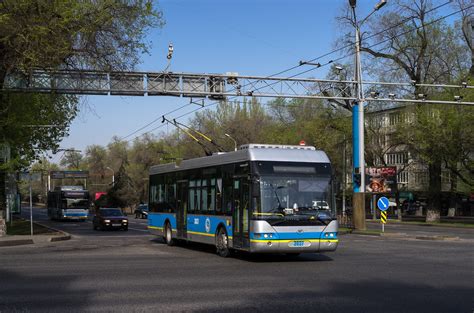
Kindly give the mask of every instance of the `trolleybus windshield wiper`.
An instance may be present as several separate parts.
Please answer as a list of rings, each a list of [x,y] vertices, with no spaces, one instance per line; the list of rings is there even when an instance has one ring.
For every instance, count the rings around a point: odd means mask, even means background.
[[[280,199],[277,193],[277,189],[281,189],[286,187],[284,186],[277,186],[276,188],[272,185],[274,184],[270,184],[270,186],[274,192],[277,200],[278,202],[278,206],[277,210],[279,210],[283,209],[283,207],[281,203]]]

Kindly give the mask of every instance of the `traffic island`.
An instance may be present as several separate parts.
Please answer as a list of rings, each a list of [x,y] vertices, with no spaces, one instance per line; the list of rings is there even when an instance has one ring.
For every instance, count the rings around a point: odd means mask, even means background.
[[[40,243],[62,241],[71,239],[71,235],[62,231],[48,227],[44,225],[36,223],[33,223],[33,236],[31,236],[31,226],[30,221],[22,219],[17,219],[7,224],[7,235],[0,237],[0,247],[7,246],[27,245],[36,243]]]

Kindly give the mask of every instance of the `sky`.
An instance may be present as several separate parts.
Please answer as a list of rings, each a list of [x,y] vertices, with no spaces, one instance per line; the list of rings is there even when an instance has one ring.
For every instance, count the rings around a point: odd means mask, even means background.
[[[296,65],[301,60],[309,60],[329,52],[334,49],[335,40],[341,33],[335,18],[348,4],[348,0],[241,0],[237,1],[209,0],[162,0],[156,3],[163,14],[166,24],[160,29],[152,29],[146,38],[151,44],[150,55],[142,55],[142,62],[137,69],[141,71],[163,71],[167,65],[166,57],[169,43],[173,43],[174,51],[170,70],[174,72],[214,73],[237,72],[241,75],[268,76]],[[87,146],[95,144],[104,146],[111,142],[113,136],[124,137],[157,118],[166,115],[170,120],[196,109],[196,105],[191,104],[176,112],[169,115],[167,113],[190,102],[188,98],[154,96],[146,97],[100,96],[83,96],[81,110],[71,126],[69,136],[63,139],[60,148],[74,148],[85,152]],[[371,10],[378,0],[359,0],[357,10],[358,17],[365,17]],[[300,77],[324,78],[329,67],[322,67]],[[131,141],[138,135],[160,125],[160,121],[126,139]],[[171,130],[171,126],[165,126],[151,133],[158,135]],[[307,65],[282,75],[288,76],[308,69]],[[319,60],[323,63],[342,55],[334,54]],[[194,115],[188,115],[179,120],[184,123]],[[61,155],[55,155],[52,160],[57,162]],[[446,12],[453,11],[445,7]]]

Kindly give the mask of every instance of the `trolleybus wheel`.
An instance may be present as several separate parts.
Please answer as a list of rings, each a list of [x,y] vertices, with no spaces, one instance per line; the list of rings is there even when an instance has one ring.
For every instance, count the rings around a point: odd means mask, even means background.
[[[165,241],[168,246],[172,246],[175,245],[175,241],[172,237],[172,230],[171,226],[168,221],[165,226],[165,232],[164,237]]]
[[[228,237],[224,228],[221,227],[218,232],[216,236],[216,246],[217,254],[222,257],[228,257],[230,254],[230,250],[228,246]]]

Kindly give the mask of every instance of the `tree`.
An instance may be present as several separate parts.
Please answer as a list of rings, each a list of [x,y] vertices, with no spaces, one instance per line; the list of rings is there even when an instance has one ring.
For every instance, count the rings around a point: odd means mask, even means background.
[[[107,195],[107,205],[114,207],[125,208],[136,203],[136,197],[129,193],[132,188],[133,184],[125,169],[126,164],[124,163],[120,165],[120,166],[116,176],[117,176],[115,184],[108,190]]]
[[[153,8],[151,0],[114,1],[110,0],[86,1],[6,0],[0,2],[0,90],[4,87],[5,81],[9,75],[20,75],[27,81],[31,70],[38,68],[55,70],[60,69],[124,70],[133,68],[139,60],[139,54],[147,52],[148,44],[144,42],[145,33],[150,27],[161,26],[163,22],[161,13]],[[38,157],[38,150],[56,149],[58,141],[68,132],[68,126],[78,110],[77,98],[69,96],[22,94],[15,95],[2,92],[0,96],[0,140],[10,145],[13,157],[8,167],[13,170]],[[49,116],[53,122],[55,116],[60,120],[56,127],[44,129],[21,128],[29,124],[37,124],[36,121],[49,121],[43,119],[45,112],[57,112]],[[0,171],[0,210],[4,205],[5,201],[3,184],[4,172]],[[28,105],[38,103],[36,109]],[[23,110],[19,116],[18,108]]]
[[[64,167],[69,170],[78,170],[82,169],[83,165],[83,157],[82,155],[79,151],[71,149],[73,150],[66,150],[64,153],[63,157],[61,158],[60,165]]]
[[[413,1],[399,0],[390,8],[384,9],[382,15],[373,16],[368,27],[369,31],[362,34],[361,43],[361,50],[365,52],[368,74],[382,80],[396,82],[410,80],[417,84],[424,83],[449,83],[454,82],[466,76],[470,65],[466,43],[453,26],[446,23],[434,9],[433,1],[427,0],[419,0]],[[434,114],[432,109],[425,106],[416,105],[409,109],[413,118],[411,128],[401,128],[400,139],[404,139],[407,143],[427,166],[429,175],[429,201],[427,211],[427,221],[439,221],[440,213],[441,173],[443,162],[444,145],[448,144],[447,140],[453,140],[458,145],[462,145],[464,138],[460,137],[440,136],[439,126],[452,127],[454,122],[443,121],[445,108],[440,108],[440,119],[428,119]],[[397,96],[409,95],[428,94],[435,97],[441,96],[437,90],[418,87],[408,89],[399,88]],[[347,13],[341,20],[347,25],[354,23]],[[445,129],[447,133],[453,129]],[[461,117],[459,114],[451,117]]]

